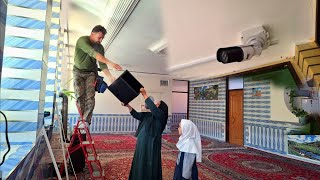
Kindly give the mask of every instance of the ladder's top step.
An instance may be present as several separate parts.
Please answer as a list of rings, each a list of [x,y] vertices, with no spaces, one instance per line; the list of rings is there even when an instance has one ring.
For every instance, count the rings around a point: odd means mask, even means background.
[[[82,121],[78,122],[78,123],[74,125],[74,128],[83,129],[87,128],[86,122],[83,122]]]
[[[79,129],[90,129],[84,126],[80,126],[76,128]]]

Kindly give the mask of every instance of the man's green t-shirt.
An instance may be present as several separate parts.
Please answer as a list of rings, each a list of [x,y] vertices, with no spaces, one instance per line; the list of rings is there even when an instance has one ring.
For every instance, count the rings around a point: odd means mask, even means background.
[[[95,58],[97,53],[99,53],[104,56],[104,49],[102,45],[100,44],[91,44],[89,38],[89,36],[81,36],[77,41],[75,49],[74,65],[74,69],[81,71],[88,72],[96,72],[97,70],[97,61]],[[102,70],[108,68],[108,67],[105,63],[99,62],[99,65]]]

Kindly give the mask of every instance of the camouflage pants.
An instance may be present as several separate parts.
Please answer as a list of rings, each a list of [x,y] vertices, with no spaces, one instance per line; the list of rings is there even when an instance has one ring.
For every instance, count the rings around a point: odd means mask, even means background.
[[[74,86],[76,101],[80,108],[80,110],[83,116],[83,119],[91,125],[91,121],[93,112],[95,105],[95,90],[94,83],[96,80],[96,74],[93,72],[81,72],[73,70],[74,78]]]

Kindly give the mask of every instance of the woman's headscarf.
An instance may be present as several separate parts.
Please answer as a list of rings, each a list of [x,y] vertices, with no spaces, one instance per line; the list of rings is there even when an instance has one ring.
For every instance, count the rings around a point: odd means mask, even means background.
[[[168,117],[168,108],[167,104],[163,101],[160,101],[160,104],[158,108],[163,111],[163,113],[165,114],[165,118],[167,121]]]
[[[159,129],[157,130],[155,126],[157,121],[140,121],[138,128],[137,128],[135,136],[137,137],[143,126],[146,126],[146,133],[150,135],[151,136],[156,136],[159,130],[161,130],[161,134],[162,133],[166,126],[168,117],[168,107],[166,103],[162,101],[160,101],[160,104],[158,108],[160,110],[164,113],[164,119],[161,119],[161,129]],[[143,113],[148,113],[153,114],[150,112],[145,112]]]
[[[202,152],[201,139],[200,134],[195,124],[191,121],[186,119],[182,119],[181,122],[181,128],[182,132],[178,142],[176,145],[178,149],[182,152],[192,153],[196,154],[196,160],[197,162],[201,162],[202,160]]]
[[[165,117],[164,121],[166,122],[162,123],[165,125],[162,127],[162,132],[165,128],[166,123],[167,125],[168,115],[168,108],[167,104],[163,101],[160,101],[160,104],[158,108],[164,113]]]

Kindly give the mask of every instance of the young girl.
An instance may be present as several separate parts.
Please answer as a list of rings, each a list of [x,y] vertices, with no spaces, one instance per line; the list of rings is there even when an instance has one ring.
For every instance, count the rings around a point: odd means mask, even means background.
[[[178,143],[176,145],[180,152],[179,152],[177,160],[173,179],[176,180],[185,180],[187,179],[198,180],[198,171],[197,167],[196,162],[201,162],[202,158],[202,154],[201,139],[200,134],[196,126],[192,121],[184,119],[183,118],[179,124],[179,126],[178,131],[180,136],[179,139]]]

